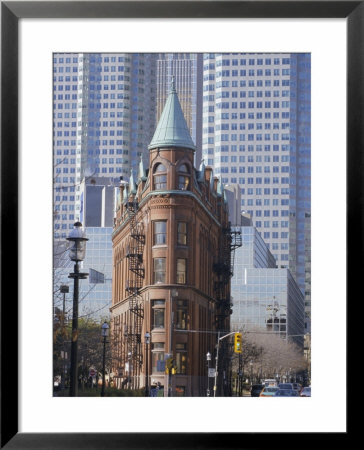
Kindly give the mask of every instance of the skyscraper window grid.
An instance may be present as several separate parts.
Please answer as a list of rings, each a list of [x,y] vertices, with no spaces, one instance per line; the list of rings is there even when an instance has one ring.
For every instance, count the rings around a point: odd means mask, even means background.
[[[289,267],[300,288],[306,295],[306,308],[309,313],[310,305],[310,54],[227,54],[204,54],[203,67],[203,160],[214,167],[214,173],[220,176],[223,184],[240,184],[242,208],[251,214],[254,224],[261,233],[277,261],[278,268]]]
[[[56,239],[65,238],[74,221],[78,219],[80,207],[79,186],[84,176],[88,177],[92,175],[113,177],[122,176],[128,179],[132,168],[136,172],[140,158],[144,153],[153,133],[155,122],[155,54],[75,54],[53,54],[53,87],[54,93],[53,126],[54,140],[53,144],[54,160],[54,235]]]
[[[181,102],[190,127],[193,139],[201,139],[204,164],[214,166],[214,173],[220,175],[223,183],[238,184],[241,190],[242,208],[252,215],[254,223],[276,258],[279,267],[289,267],[306,297],[306,310],[310,309],[310,54],[304,54],[121,54],[70,54],[54,54],[54,235],[56,239],[65,238],[80,212],[79,185],[84,175],[91,175],[129,178],[131,169],[139,162],[140,153],[145,153],[156,122],[159,97],[168,93],[169,77],[174,76],[179,91],[184,92]],[[204,107],[199,115],[199,104]]]

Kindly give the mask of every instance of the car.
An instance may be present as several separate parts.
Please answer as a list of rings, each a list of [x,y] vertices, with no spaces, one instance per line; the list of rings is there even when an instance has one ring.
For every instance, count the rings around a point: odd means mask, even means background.
[[[300,392],[302,388],[301,384],[297,383],[291,383],[293,384],[293,388],[299,392]]]
[[[285,389],[294,390],[294,388],[293,383],[281,383],[278,385],[279,389]]]
[[[271,386],[277,387],[278,383],[275,379],[265,379],[263,382],[263,383],[266,387]]]
[[[270,397],[274,396],[274,395],[279,388],[276,386],[266,386],[261,392],[259,396],[262,397]]]
[[[302,397],[311,397],[311,386],[307,387],[305,387],[301,390],[300,395]]]
[[[299,397],[299,395],[298,391],[293,389],[289,389],[285,388],[286,389],[279,389],[275,392],[274,396],[293,397]]]
[[[264,385],[262,384],[253,384],[251,390],[251,397],[259,397],[260,394],[264,387]]]

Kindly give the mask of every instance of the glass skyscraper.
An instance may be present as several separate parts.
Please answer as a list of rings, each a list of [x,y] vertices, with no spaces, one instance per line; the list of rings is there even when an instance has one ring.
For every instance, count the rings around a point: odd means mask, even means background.
[[[276,259],[279,268],[289,268],[306,298],[306,313],[310,314],[310,230],[311,205],[310,194],[310,54],[246,54],[242,53],[228,54],[204,54],[203,69],[203,145],[202,156],[205,163],[214,167],[214,173],[221,176],[222,184],[238,184],[241,190],[241,208],[251,215],[253,222]]]
[[[233,302],[233,313],[231,317],[231,323],[232,329],[254,332],[272,333],[279,334],[282,339],[291,340],[303,349],[304,333],[304,297],[288,268],[276,268],[274,258],[256,228],[252,226],[241,226],[240,230],[242,235],[242,247],[235,250],[234,274],[231,283],[231,290]]]
[[[79,186],[84,176],[104,176],[129,178],[132,169],[136,172],[140,157],[145,154],[155,128],[155,65],[156,55],[152,54],[54,54],[53,63],[53,78],[54,100],[53,119],[54,141],[53,145],[54,159],[54,230],[56,239],[66,237],[76,220],[79,220],[80,200]]]
[[[253,222],[276,259],[279,268],[289,268],[305,296],[306,312],[310,315],[310,248],[310,169],[310,54],[228,54],[216,53],[212,54],[158,53],[153,54],[59,53],[53,57],[54,93],[54,235],[56,239],[64,239],[73,227],[73,223],[81,217],[81,183],[84,176],[91,176],[129,179],[132,169],[135,177],[141,155],[147,161],[148,146],[173,76],[183,110],[193,139],[197,146],[196,165],[203,159],[205,165],[213,166],[215,175],[219,175],[223,184],[240,187],[241,208],[252,216]]]
[[[109,317],[109,309],[111,304],[112,274],[112,250],[111,239],[112,227],[86,227],[85,232],[88,239],[87,244],[85,260],[80,264],[82,272],[88,273],[88,277],[80,281],[79,286],[79,317],[81,318],[97,320]],[[55,267],[54,272],[54,307],[62,311],[63,295],[58,291],[61,285],[69,285],[69,292],[65,297],[65,314],[69,321],[72,317],[73,283],[68,276],[73,270],[73,264],[68,257],[68,252],[65,251],[64,258],[66,263],[61,267]]]

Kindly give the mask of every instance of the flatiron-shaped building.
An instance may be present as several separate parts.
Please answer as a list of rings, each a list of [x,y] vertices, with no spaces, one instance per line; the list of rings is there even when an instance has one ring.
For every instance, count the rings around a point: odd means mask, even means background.
[[[173,82],[172,87],[149,147],[149,167],[146,171],[141,159],[137,181],[131,176],[128,183],[121,181],[120,194],[112,239],[113,243],[113,288],[111,314],[111,340],[116,385],[120,388],[138,389],[145,388],[148,395],[155,385],[159,387],[159,395],[172,396],[206,396],[207,388],[213,389],[213,378],[208,385],[206,354],[210,352],[213,360],[218,332],[228,332],[230,328],[230,291],[231,263],[230,259],[231,239],[226,199],[220,181],[213,176],[212,169],[201,164],[198,171],[194,166],[194,154],[196,149],[187,126]],[[219,361],[221,368],[217,389],[218,395],[222,395],[225,388],[222,369],[227,362],[227,350],[220,344]]]

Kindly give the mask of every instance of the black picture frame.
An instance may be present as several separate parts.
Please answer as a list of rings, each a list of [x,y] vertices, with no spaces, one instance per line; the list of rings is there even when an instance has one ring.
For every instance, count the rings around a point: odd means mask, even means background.
[[[89,449],[190,448],[262,448],[264,440],[269,447],[273,435],[252,433],[34,433],[18,433],[18,407],[19,395],[17,391],[18,355],[18,271],[18,182],[18,66],[18,22],[23,18],[246,18],[346,18],[347,23],[347,224],[347,304],[351,293],[360,292],[359,280],[363,272],[362,244],[364,192],[362,178],[363,169],[364,117],[364,1],[158,1],[5,1],[1,1],[1,380],[1,448],[12,449]],[[347,410],[347,433],[335,433],[335,442],[338,444],[349,437],[349,410]],[[285,436],[286,444],[297,445],[297,436],[288,432]],[[299,436],[299,444],[309,443],[312,438],[309,433]],[[319,439],[327,441],[327,434],[315,433],[315,442]],[[7,367],[11,367],[11,389],[8,378]],[[281,438],[277,432],[273,437]]]

